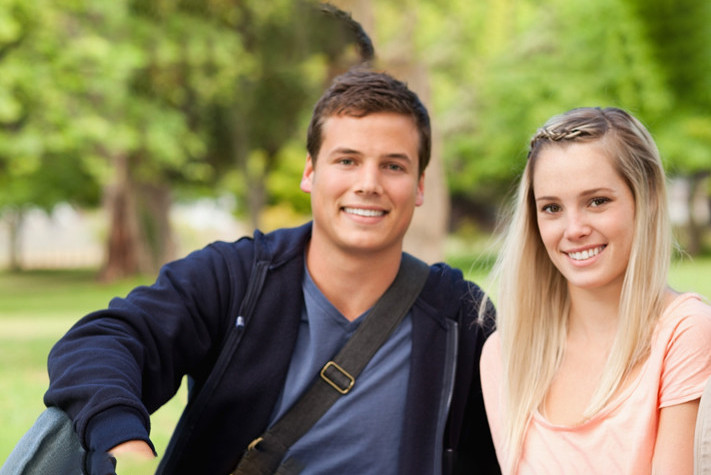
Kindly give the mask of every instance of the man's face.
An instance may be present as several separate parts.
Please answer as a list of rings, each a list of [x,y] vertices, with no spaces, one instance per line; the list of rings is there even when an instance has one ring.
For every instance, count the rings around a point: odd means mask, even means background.
[[[322,252],[337,250],[351,253],[388,252],[402,252],[402,242],[415,208],[423,203],[424,175],[418,175],[419,135],[413,120],[405,115],[393,113],[375,113],[360,117],[343,115],[330,117],[323,124],[323,140],[317,159],[308,156],[301,183],[301,189],[310,194],[314,224],[312,242]]]

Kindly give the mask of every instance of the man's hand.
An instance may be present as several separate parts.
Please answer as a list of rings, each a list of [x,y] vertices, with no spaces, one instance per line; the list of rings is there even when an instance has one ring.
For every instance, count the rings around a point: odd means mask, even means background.
[[[158,464],[158,460],[155,456],[154,452],[146,442],[141,440],[132,440],[120,444],[109,450],[110,455],[116,458],[117,465],[116,467],[117,473],[129,473],[134,474],[147,475],[155,473]]]
[[[137,457],[135,458],[151,459],[155,457],[154,452],[146,442],[142,440],[132,440],[120,444],[109,450],[110,454],[115,457],[121,457],[125,454]]]

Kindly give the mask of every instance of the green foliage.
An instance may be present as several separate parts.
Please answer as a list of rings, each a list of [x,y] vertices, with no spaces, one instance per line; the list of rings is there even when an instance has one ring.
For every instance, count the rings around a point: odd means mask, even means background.
[[[140,183],[170,185],[179,196],[233,192],[244,202],[263,185],[267,191],[264,204],[287,200],[301,213],[307,202],[295,186],[304,159],[295,151],[302,143],[307,117],[328,76],[354,62],[353,33],[343,24],[318,12],[314,1],[200,0],[119,0],[108,2],[81,2],[74,0],[3,0],[0,4],[0,207],[32,204],[48,207],[60,200],[96,205],[103,188],[115,178],[114,159],[131,156],[132,172]],[[382,68],[397,71],[397,57],[411,51],[430,71],[432,123],[441,136],[451,194],[456,198],[495,208],[522,169],[529,136],[550,116],[581,105],[619,106],[630,110],[649,126],[671,171],[686,175],[709,169],[711,162],[711,48],[711,3],[692,0],[601,0],[594,2],[562,0],[426,0],[389,0],[373,3],[375,49],[396,59]]]
[[[657,136],[660,151],[665,159],[665,165],[671,174],[688,175],[703,171],[711,172],[711,114],[705,114],[697,111],[684,113],[677,111],[665,119],[664,127],[660,127],[660,132]]]
[[[437,79],[450,76],[446,90],[437,96],[447,101],[436,107],[444,132],[445,154],[452,194],[468,196],[473,199],[497,201],[509,190],[511,182],[523,167],[528,139],[548,117],[574,107],[615,105],[629,109],[643,117],[656,117],[670,105],[669,95],[659,79],[658,67],[651,57],[649,46],[642,34],[639,21],[621,1],[603,0],[596,2],[571,2],[563,0],[548,0],[544,2],[515,2],[475,2],[460,6],[479,28],[467,26],[466,42],[461,42],[468,54],[456,49],[447,50],[451,57],[437,62]],[[451,22],[443,22],[441,32],[456,42],[460,32],[450,30]]]
[[[81,270],[77,271],[32,271],[19,274],[0,272],[0,323],[4,329],[0,337],[0,361],[4,362],[0,369],[0,425],[4,428],[0,433],[0,463],[5,460],[20,438],[28,429],[43,409],[42,397],[47,388],[48,380],[46,365],[47,356],[54,342],[62,336],[78,318],[89,312],[106,306],[111,298],[124,295],[133,287],[146,282],[145,278],[120,281],[111,285],[97,284],[94,279],[96,270]],[[152,428],[151,435],[159,454],[163,453],[186,400],[186,391],[184,385],[176,396],[152,416]],[[153,473],[149,471],[127,472],[132,473]]]
[[[148,204],[147,190],[170,190],[177,196],[221,195],[227,190],[237,195],[245,210],[254,216],[270,198],[264,195],[265,177],[274,169],[291,171],[294,167],[279,167],[278,161],[291,154],[281,152],[289,144],[322,89],[330,63],[335,63],[355,40],[349,24],[322,13],[311,0],[278,0],[267,2],[231,0],[164,2],[160,0],[118,0],[110,2],[81,2],[74,0],[7,0],[0,4],[0,212],[5,208],[19,214],[30,205],[49,209],[62,200],[84,205],[97,205],[105,189],[109,198],[133,193],[135,205],[124,214],[137,217],[142,227],[136,236],[148,240],[146,248],[157,253],[164,243],[150,225],[159,221]]]
[[[295,140],[283,148],[280,154],[277,158],[277,167],[267,176],[267,188],[271,199],[269,205],[276,205],[280,203],[287,204],[297,213],[308,215],[310,212],[310,195],[300,190],[299,185],[306,157],[306,153],[303,141]]]
[[[282,160],[292,158],[284,149],[289,147],[297,132],[303,130],[304,118],[323,89],[329,63],[333,63],[354,39],[344,33],[344,26],[337,20],[318,11],[312,2],[282,0],[273,2],[246,3],[242,8],[243,13],[235,23],[235,27],[240,33],[246,49],[253,61],[249,73],[239,77],[234,87],[238,95],[234,101],[214,105],[211,112],[214,126],[211,135],[218,160],[228,168],[237,166],[243,177],[236,181],[233,172],[223,175],[230,180],[219,184],[227,188],[230,182],[241,181],[242,186],[229,188],[242,202],[253,203],[247,211],[253,215],[258,214],[263,187],[267,187],[270,193],[265,202],[271,202],[283,194],[283,190],[268,185],[272,175],[277,175],[275,180],[287,181],[294,176],[281,177],[282,170],[293,170],[292,164],[281,165]],[[304,160],[300,156],[296,163],[302,165]],[[303,133],[296,139],[303,143]]]
[[[655,59],[660,68],[660,77],[674,101],[655,124],[660,150],[667,161],[669,167],[673,172],[684,175],[711,171],[711,90],[711,50],[707,47],[711,42],[711,31],[708,27],[711,16],[711,4],[694,0],[682,0],[675,2],[663,0],[627,0],[641,21]]]
[[[89,175],[87,168],[80,165],[75,165],[76,151],[63,135],[58,132],[56,97],[57,88],[46,63],[41,63],[41,58],[56,53],[58,46],[46,41],[44,29],[50,14],[41,2],[4,2],[0,7],[0,96],[0,209],[4,206],[22,207],[32,205],[48,208],[61,199],[71,199],[83,203],[96,203],[98,194],[96,185],[80,185]]]

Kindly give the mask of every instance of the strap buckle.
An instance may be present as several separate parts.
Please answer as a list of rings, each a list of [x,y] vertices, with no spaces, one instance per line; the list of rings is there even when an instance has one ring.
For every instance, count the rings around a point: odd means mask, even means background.
[[[321,378],[341,394],[347,394],[353,386],[355,382],[355,378],[340,366],[332,361],[327,362],[320,372]],[[327,374],[328,371],[331,375]]]
[[[250,442],[250,443],[247,448],[248,451],[254,450],[263,440],[263,437],[259,437]]]

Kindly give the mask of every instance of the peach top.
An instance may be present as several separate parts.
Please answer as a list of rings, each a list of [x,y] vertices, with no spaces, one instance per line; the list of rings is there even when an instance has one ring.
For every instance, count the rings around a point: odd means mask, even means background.
[[[525,435],[522,456],[516,473],[548,475],[559,474],[650,474],[660,409],[699,398],[711,373],[711,306],[704,304],[698,295],[687,293],[679,296],[664,310],[653,335],[650,355],[635,380],[598,413],[584,423],[573,426],[563,426],[550,423],[538,412],[534,413]],[[495,332],[485,344],[481,359],[481,376],[484,401],[498,458],[503,468],[508,455],[502,449],[502,367],[499,335]]]

